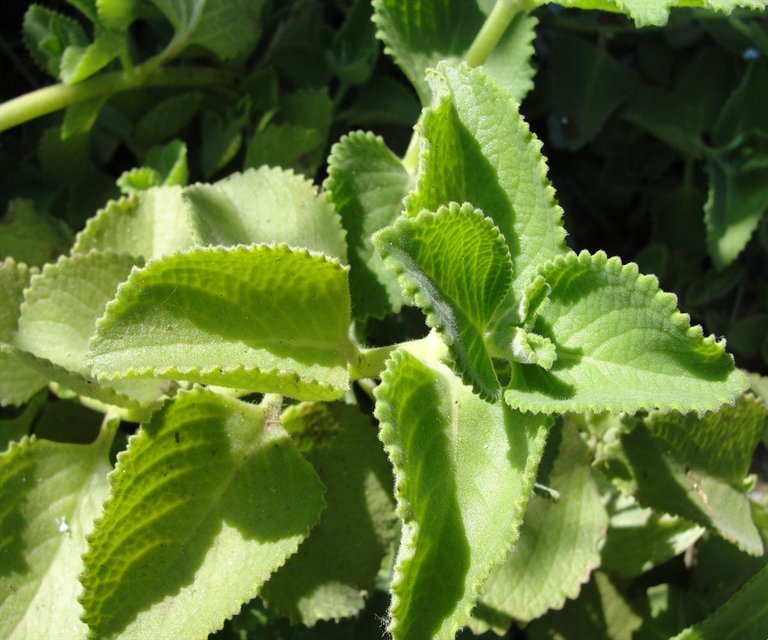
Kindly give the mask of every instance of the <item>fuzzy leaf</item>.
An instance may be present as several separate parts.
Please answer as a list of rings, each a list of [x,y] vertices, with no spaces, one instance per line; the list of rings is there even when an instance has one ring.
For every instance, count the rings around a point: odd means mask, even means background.
[[[342,261],[346,260],[345,238],[340,219],[333,207],[317,191],[310,182],[292,172],[275,168],[264,167],[234,174],[212,185],[193,185],[185,190],[184,196],[196,234],[203,245],[227,245],[278,242],[323,253]]]
[[[0,265],[0,406],[23,404],[47,384],[47,380],[34,370],[24,366],[14,355],[14,349],[8,344],[17,328],[23,294],[31,276],[31,270],[24,264],[16,263],[12,258],[6,258]]]
[[[736,594],[710,616],[701,622],[675,636],[673,640],[761,640],[767,637],[768,629],[768,599],[764,596],[768,591],[768,566],[766,566],[743,586]]]
[[[398,512],[404,524],[393,578],[389,630],[394,639],[426,638],[449,639],[469,621],[471,608],[488,573],[500,562],[516,540],[540,460],[548,424],[546,417],[510,411],[503,403],[490,404],[475,396],[447,367],[436,362],[427,365],[403,350],[391,356],[376,393],[376,414],[381,424],[380,437],[395,469]]]
[[[635,263],[622,265],[618,258],[608,259],[602,251],[594,255],[583,252],[578,255],[571,253],[542,266],[539,272],[551,287],[547,303],[540,312],[533,330],[552,341],[557,347],[557,359],[549,372],[535,365],[518,365],[504,399],[514,408],[551,413],[569,411],[634,411],[653,408],[702,411],[717,408],[745,389],[748,383],[744,375],[734,369],[732,359],[713,337],[704,338],[700,327],[689,327],[689,317],[678,312],[674,295],[661,292],[655,277],[639,275]]]
[[[332,149],[328,162],[328,178],[323,185],[341,218],[347,237],[353,316],[361,321],[370,316],[377,317],[399,311],[404,301],[396,276],[384,268],[382,259],[374,249],[371,239],[374,233],[394,222],[401,208],[401,203],[410,186],[410,177],[400,161],[386,146],[382,139],[369,133],[356,132],[342,138]]]
[[[82,582],[83,619],[94,634],[107,639],[207,637],[254,596],[266,579],[294,553],[323,509],[322,486],[312,468],[300,455],[278,420],[276,406],[248,404],[199,389],[181,393],[160,411],[130,441],[127,450],[119,456],[115,471],[110,477],[110,493],[89,542]]]
[[[177,187],[159,187],[139,193],[134,196],[110,202],[93,217],[76,237],[72,253],[86,253],[92,251],[117,251],[148,260],[192,247],[196,242],[188,211],[182,196],[182,190]]]
[[[696,6],[727,14],[738,7],[744,7],[758,10],[766,8],[764,0],[605,0],[561,0],[557,3],[567,8],[598,9],[622,13],[633,19],[637,27],[650,26],[650,25],[663,26],[668,22],[670,8],[681,6],[689,7]],[[543,1],[539,0],[536,4],[547,4]]]
[[[534,497],[528,507],[518,541],[506,561],[493,572],[483,588],[480,603],[517,620],[528,621],[540,616],[550,609],[561,609],[567,598],[575,598],[593,570],[600,565],[600,547],[605,539],[608,518],[590,465],[592,456],[573,422],[565,421],[563,428],[552,429],[542,463],[542,469],[553,463],[551,470],[541,481],[560,494],[558,502],[541,497]]]
[[[554,199],[554,192],[546,177],[546,165],[540,153],[541,143],[534,137],[518,112],[518,106],[511,94],[479,71],[465,66],[454,67],[440,63],[436,72],[429,76],[439,105],[426,111],[418,128],[422,139],[421,157],[416,191],[407,198],[408,212],[417,213],[422,209],[434,210],[451,202],[469,202],[492,218],[507,241],[513,262],[513,293],[517,299],[537,266],[563,253],[565,232],[561,220],[562,211]]]
[[[60,63],[60,79],[66,84],[75,84],[93,75],[105,67],[117,57],[125,46],[125,33],[117,31],[102,30],[98,32],[93,42],[85,46],[70,44],[63,53]]]
[[[64,637],[75,640],[88,638],[88,628],[79,620],[83,610],[76,600],[81,590],[78,577],[83,568],[82,554],[86,548],[85,536],[91,530],[107,492],[107,476],[112,468],[107,457],[115,424],[104,424],[100,437],[91,445],[65,444],[42,440],[24,440],[11,446],[0,458],[0,587],[0,635],[7,639]]]
[[[347,364],[351,348],[347,334],[350,318],[347,268],[326,257],[282,246],[255,245],[226,248],[199,248],[161,258],[132,273],[100,321],[95,338],[91,342],[90,363],[97,378],[165,377],[267,392],[273,391],[301,399],[334,399],[342,396],[348,385]]]
[[[61,59],[64,52],[69,45],[84,46],[88,44],[87,36],[78,22],[69,17],[39,5],[31,4],[25,14],[22,30],[25,44],[32,58],[39,67],[55,78],[59,78]]]
[[[599,466],[623,492],[633,495],[640,504],[683,517],[712,529],[747,553],[759,556],[763,551],[763,544],[750,512],[745,476],[754,450],[763,433],[766,410],[756,399],[744,395],[734,406],[725,405],[716,413],[708,413],[701,419],[692,414],[653,414],[644,422],[639,421],[632,430],[621,435],[620,442],[606,449]]]
[[[435,213],[425,211],[415,217],[402,217],[392,226],[379,232],[374,239],[374,244],[384,258],[387,266],[398,274],[403,291],[426,313],[428,325],[438,330],[447,344],[456,369],[465,383],[483,398],[495,400],[500,397],[501,387],[493,367],[492,356],[485,344],[485,336],[495,312],[507,295],[512,271],[508,249],[498,230],[481,212],[466,204],[462,206],[454,203],[447,207],[442,207]]]
[[[416,89],[424,106],[430,103],[430,88],[425,77],[425,71],[442,60],[460,61],[467,52],[493,6],[493,2],[468,0],[420,0],[404,3],[393,0],[374,0],[374,21],[378,27],[377,35],[384,43],[386,53],[392,56]],[[496,80],[512,89],[515,100],[521,100],[532,86],[533,69],[529,61],[533,53],[532,44],[536,20],[523,11],[514,18],[502,36],[497,46],[485,62],[486,72]]]
[[[354,407],[341,404],[306,403],[287,409],[281,420],[300,451],[317,471],[326,489],[327,508],[298,552],[268,581],[259,594],[271,609],[311,627],[318,621],[353,616],[364,607],[366,594],[373,589],[375,577],[394,534],[394,506],[391,494],[392,479],[390,469],[370,419]]]
[[[705,529],[684,519],[641,507],[631,498],[615,494],[609,506],[610,520],[607,537],[602,552],[601,570],[624,577],[634,577],[683,552],[694,544],[704,533]]]

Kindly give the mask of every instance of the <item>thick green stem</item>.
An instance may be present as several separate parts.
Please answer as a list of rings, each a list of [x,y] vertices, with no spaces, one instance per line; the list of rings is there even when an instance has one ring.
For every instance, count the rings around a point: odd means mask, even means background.
[[[159,86],[188,86],[193,87],[230,84],[236,82],[236,77],[218,69],[204,68],[175,68],[159,69],[148,74],[140,72],[140,68],[131,73],[121,72],[106,73],[73,85],[57,84],[25,94],[0,105],[0,132],[79,102],[100,96],[106,97],[122,92],[142,87]]]
[[[473,67],[483,64],[501,39],[507,28],[516,14],[532,5],[530,0],[497,0],[494,6],[464,57],[465,61]]]
[[[387,346],[375,348],[359,350],[350,365],[350,377],[352,381],[369,378],[374,379],[379,377],[385,366],[387,360],[396,349],[403,348],[418,357],[430,360],[442,360],[447,354],[447,350],[442,340],[433,330],[429,335],[423,338]]]

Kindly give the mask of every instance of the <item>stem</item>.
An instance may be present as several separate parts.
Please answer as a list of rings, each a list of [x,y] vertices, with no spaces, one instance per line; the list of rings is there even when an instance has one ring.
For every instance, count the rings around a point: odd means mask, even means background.
[[[379,378],[389,357],[396,349],[403,348],[418,357],[430,360],[442,360],[447,354],[447,348],[439,336],[435,331],[431,331],[427,336],[423,338],[370,349],[360,349],[355,357],[350,363],[350,379],[354,381],[369,378]]]
[[[237,77],[221,70],[208,68],[177,68],[159,69],[148,74],[139,66],[133,73],[119,72],[110,72],[73,85],[56,84],[25,94],[0,105],[0,132],[4,131],[38,117],[49,114],[79,102],[99,96],[107,97],[117,93],[144,87],[157,86],[207,86],[234,83]]]
[[[471,66],[475,67],[483,64],[499,42],[515,15],[524,9],[528,8],[531,4],[529,0],[497,0],[494,6],[464,57],[465,61]]]

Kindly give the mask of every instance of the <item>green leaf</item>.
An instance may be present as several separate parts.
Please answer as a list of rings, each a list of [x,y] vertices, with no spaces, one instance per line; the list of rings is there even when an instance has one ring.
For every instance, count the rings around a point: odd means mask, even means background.
[[[166,143],[180,133],[192,120],[200,109],[204,96],[198,91],[184,92],[161,101],[152,107],[137,123],[134,134],[135,140],[138,145],[145,147],[150,147]]]
[[[21,303],[23,299],[23,291],[27,286],[33,271],[24,264],[16,263],[12,258],[6,258],[0,265],[0,406],[19,405],[29,400],[33,395],[47,384],[47,379],[25,366],[15,357],[13,348],[8,344],[17,329]]]
[[[117,180],[117,184],[123,193],[129,195],[158,186],[186,185],[188,180],[187,146],[179,140],[174,140],[166,145],[154,147],[147,153],[144,166],[125,171]]]
[[[31,4],[25,13],[22,31],[25,45],[31,57],[39,67],[55,78],[59,78],[61,59],[64,52],[69,45],[84,46],[88,44],[87,36],[79,23],[67,16],[35,4]]]
[[[276,612],[310,627],[318,621],[353,616],[364,607],[366,595],[373,590],[375,577],[394,534],[394,505],[391,495],[392,479],[390,469],[370,419],[354,407],[341,404],[306,403],[289,408],[282,416],[281,421],[301,452],[317,471],[325,487],[327,507],[308,538],[299,549],[260,591],[261,598]]]
[[[10,202],[5,215],[0,223],[0,259],[8,257],[31,266],[40,266],[54,259],[68,248],[71,241],[71,231],[61,220],[37,211],[32,200],[17,199]]]
[[[439,63],[437,71],[429,77],[439,105],[426,111],[419,128],[422,144],[417,190],[407,198],[408,212],[417,213],[422,209],[434,210],[451,202],[469,202],[492,218],[507,241],[513,262],[513,292],[518,299],[537,266],[563,253],[565,232],[561,220],[562,211],[555,201],[554,192],[546,178],[546,165],[540,153],[541,143],[534,137],[518,112],[518,107],[511,94],[480,72],[464,65],[457,67]]]
[[[392,56],[416,89],[423,105],[430,104],[430,89],[424,72],[442,60],[459,61],[466,54],[492,8],[493,3],[461,0],[421,0],[404,3],[393,0],[374,0],[374,21],[378,28],[377,36],[385,43],[384,52]],[[486,60],[486,72],[497,81],[511,89],[516,100],[520,101],[532,86],[533,70],[529,62],[533,52],[532,44],[536,20],[522,11],[512,21],[503,34],[496,48]]]
[[[541,497],[534,497],[528,506],[518,542],[505,562],[493,572],[484,586],[480,603],[517,620],[528,621],[543,615],[548,609],[561,609],[567,598],[575,598],[593,570],[600,565],[600,547],[605,539],[608,518],[591,467],[592,454],[581,438],[575,424],[566,420],[562,427],[552,429],[542,463],[542,469],[552,464],[550,472],[541,481],[561,495],[557,502]]]
[[[75,254],[97,251],[101,252],[112,251],[124,253],[149,260],[192,247],[197,242],[185,203],[182,197],[182,190],[178,187],[160,187],[143,191],[133,196],[110,202],[87,222],[86,226],[76,237],[72,251]]]
[[[119,30],[126,30],[135,18],[137,0],[95,0],[99,18],[102,24],[110,29]]]
[[[282,246],[253,246],[198,248],[159,259],[132,273],[99,323],[97,334],[91,343],[90,364],[98,379],[161,377],[269,392],[273,391],[301,399],[334,399],[343,395],[348,385],[347,363],[352,352],[347,333],[351,318],[346,267],[324,256]]]
[[[754,450],[763,433],[766,411],[759,401],[744,395],[735,405],[725,405],[716,413],[708,413],[701,418],[691,415],[653,413],[644,421],[639,421],[632,430],[621,435],[620,441],[605,450],[599,466],[623,492],[633,495],[640,504],[664,512],[681,516],[711,529],[747,553],[759,556],[763,551],[763,544],[750,512],[745,479]]]
[[[616,494],[609,505],[610,521],[606,542],[603,547],[601,569],[607,572],[623,577],[634,577],[666,561],[690,548],[703,534],[705,529],[681,518],[640,507],[634,499]]]
[[[212,185],[193,185],[185,190],[184,195],[196,234],[201,243],[211,245],[227,245],[276,242],[309,249],[346,261],[346,251],[344,233],[339,216],[334,209],[310,182],[292,172],[275,168],[263,167],[234,174]]]
[[[86,549],[85,536],[92,528],[107,492],[107,476],[111,468],[108,458],[109,448],[116,424],[106,419],[101,435],[92,445],[79,445],[24,439],[19,444],[13,443],[0,458],[0,613],[0,635],[6,639],[64,637],[74,640],[88,638],[88,628],[79,620],[83,610],[76,600],[81,590],[78,577],[83,569],[81,556]]]
[[[255,132],[248,142],[245,163],[245,167],[258,167],[265,165],[281,167],[285,169],[301,169],[308,168],[306,158],[311,157],[324,143],[324,139],[318,130],[299,125],[285,124],[269,124],[266,128]]]
[[[260,0],[151,0],[164,13],[176,30],[177,39],[188,44],[197,44],[214,53],[219,59],[224,60],[247,54],[255,47],[261,37],[262,29],[261,11],[266,1]]]
[[[507,247],[497,228],[478,210],[467,204],[460,206],[454,203],[447,207],[442,207],[435,213],[425,211],[415,217],[402,217],[392,226],[379,232],[374,239],[374,244],[384,258],[387,266],[398,274],[403,292],[424,311],[429,326],[438,330],[448,346],[451,357],[464,382],[483,398],[495,400],[500,397],[501,389],[485,339],[495,313],[507,294],[511,280],[512,270]]]
[[[633,19],[637,27],[652,26],[663,26],[668,23],[670,8],[681,6],[689,7],[696,6],[727,14],[737,7],[744,7],[758,10],[766,8],[764,0],[560,0],[559,4],[567,8],[598,9],[622,13]],[[546,4],[542,0],[536,4]]]
[[[378,44],[375,38],[375,26],[372,20],[372,6],[368,0],[353,0],[346,11],[343,23],[334,35],[329,63],[339,81],[348,86],[363,85],[369,80],[374,69],[378,55]]]
[[[709,252],[716,267],[721,269],[732,263],[744,249],[768,208],[768,169],[745,171],[717,157],[706,164],[710,182],[708,198],[704,208],[704,219],[706,226]]]
[[[725,352],[723,343],[710,336],[705,338],[700,327],[690,327],[688,316],[678,312],[675,295],[660,292],[655,276],[640,275],[634,262],[623,266],[617,257],[609,259],[601,251],[594,255],[584,252],[577,255],[572,252],[541,267],[539,273],[551,287],[548,301],[539,314],[533,330],[555,343],[558,358],[549,372],[535,365],[517,365],[504,399],[514,408],[551,413],[570,411],[634,411],[653,408],[704,411],[720,407],[746,388],[746,377],[734,369],[732,358]]]
[[[74,103],[66,109],[61,129],[61,135],[63,140],[79,134],[87,134],[93,127],[106,101],[106,96],[98,96],[98,97]]]
[[[526,636],[532,640],[585,640],[632,640],[634,632],[641,627],[642,619],[633,609],[632,604],[607,575],[595,571],[590,582],[584,586],[578,599],[567,603],[561,611],[552,611],[543,617],[532,622],[526,629]]]
[[[618,63],[604,50],[575,37],[563,35],[557,39],[552,56],[553,64],[551,75],[553,98],[553,108],[550,118],[554,126],[561,129],[565,146],[571,150],[576,150],[592,139],[611,115],[630,95],[635,83],[635,76],[629,68]]]
[[[703,621],[675,636],[674,640],[761,640],[766,637],[768,613],[768,599],[764,596],[768,590],[768,565],[757,574],[724,605]]]
[[[356,132],[342,138],[332,149],[328,162],[328,177],[323,186],[339,214],[346,232],[350,269],[350,283],[353,316],[361,321],[370,316],[381,317],[390,312],[398,312],[404,301],[395,275],[385,269],[382,259],[374,249],[371,239],[374,233],[394,222],[401,208],[402,200],[410,187],[411,179],[401,162],[387,147],[382,139],[369,133]]]
[[[90,377],[90,370],[86,363],[89,341],[95,332],[97,319],[104,313],[106,305],[114,296],[118,286],[141,261],[127,255],[111,253],[91,253],[60,258],[56,263],[46,265],[40,274],[33,275],[25,292],[17,329],[12,341],[12,346],[55,365],[51,367],[43,362],[37,362],[19,353],[14,355],[65,387],[75,384],[74,391],[109,401],[110,391],[102,392]],[[152,403],[162,395],[159,383],[144,381],[119,381],[111,385],[119,393],[134,399],[135,403]],[[63,375],[57,368],[78,375],[73,376]]]
[[[86,46],[71,44],[63,52],[60,63],[60,79],[66,84],[75,84],[93,75],[105,67],[119,55],[125,46],[125,33],[117,31],[102,30],[97,32],[94,41]]]
[[[392,600],[388,630],[395,640],[407,638],[453,638],[457,630],[469,622],[471,609],[485,579],[514,543],[530,495],[549,423],[546,417],[512,412],[502,403],[490,404],[480,399],[445,366],[436,362],[427,365],[401,349],[391,357],[376,393],[376,414],[381,424],[380,437],[394,467],[399,515],[403,521],[403,531],[392,582]]]
[[[309,464],[300,455],[277,418],[278,407],[267,403],[255,406],[199,389],[177,395],[130,439],[127,451],[119,455],[115,471],[110,477],[110,493],[84,555],[83,592],[80,599],[85,612],[83,618],[94,634],[107,639],[206,637],[240,609],[241,605],[254,597],[265,580],[292,555],[317,520],[323,507],[322,486]]]

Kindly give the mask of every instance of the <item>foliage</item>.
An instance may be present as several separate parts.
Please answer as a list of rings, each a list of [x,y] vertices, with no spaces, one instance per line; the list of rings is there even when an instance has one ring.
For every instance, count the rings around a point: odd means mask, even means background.
[[[768,39],[762,1],[569,0],[554,8],[523,0],[353,0],[326,4],[317,0],[70,0],[69,5],[29,5],[21,26],[26,53],[12,51],[19,78],[58,82],[0,103],[0,191],[8,203],[0,234],[0,636],[14,638],[366,638],[388,633],[396,640],[493,634],[529,638],[765,638],[768,512],[765,465],[768,351],[766,102]]]

